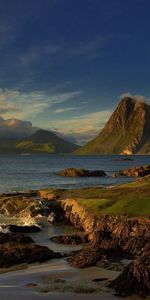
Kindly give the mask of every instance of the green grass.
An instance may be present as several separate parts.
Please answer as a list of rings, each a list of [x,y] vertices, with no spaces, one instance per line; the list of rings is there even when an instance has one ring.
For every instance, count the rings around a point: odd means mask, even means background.
[[[65,198],[72,198],[77,199],[78,203],[85,207],[88,211],[97,215],[106,214],[126,214],[130,216],[145,216],[150,215],[150,175],[140,179],[134,182],[115,186],[112,188],[91,188],[71,190],[47,190],[47,193],[52,192],[58,196],[60,195],[62,199]]]
[[[81,198],[78,198],[78,202],[85,207],[90,211],[96,214],[127,214],[130,216],[143,216],[150,215],[150,176],[149,180],[145,180],[138,181],[107,189],[100,189],[97,193],[97,198],[89,198],[85,199]]]
[[[31,141],[23,141],[16,145],[17,150],[18,149],[34,152],[42,152],[53,153],[55,152],[55,148],[54,145],[46,143],[43,144],[39,143],[35,143]]]

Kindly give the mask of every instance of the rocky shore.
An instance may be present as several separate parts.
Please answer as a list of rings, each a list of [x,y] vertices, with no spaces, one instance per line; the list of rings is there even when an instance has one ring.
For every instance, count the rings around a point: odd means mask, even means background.
[[[71,266],[81,269],[93,266],[103,266],[107,268],[115,268],[120,269],[119,276],[111,280],[107,281],[107,286],[115,291],[116,295],[123,296],[129,296],[133,294],[145,296],[150,294],[150,203],[150,192],[149,188],[150,184],[150,175],[142,177],[135,182],[111,188],[93,188],[74,190],[58,190],[54,189],[41,191],[33,193],[17,194],[12,195],[6,194],[0,196],[1,207],[0,212],[4,217],[19,220],[20,224],[16,225],[9,223],[5,224],[1,224],[0,241],[0,269],[8,268],[14,265],[25,263],[41,262],[55,258],[61,258],[68,255],[68,261]],[[81,250],[71,252],[67,255],[53,251],[49,248],[34,242],[32,238],[26,234],[32,233],[36,234],[44,229],[34,221],[44,220],[48,223],[52,212],[55,220],[60,223],[65,222],[72,225],[81,231],[81,234],[67,235],[58,235],[50,238],[52,242],[65,245],[81,245]],[[127,264],[123,264],[123,260],[127,260]],[[95,279],[98,285],[99,279]]]
[[[144,216],[137,215],[137,216],[109,214],[96,214],[89,210],[83,203],[86,203],[78,199],[80,192],[76,191],[77,198],[67,198],[67,192],[62,191],[60,196],[57,190],[58,202],[55,197],[55,191],[51,191],[50,193],[52,201],[57,201],[58,205],[62,208],[66,219],[77,228],[84,231],[88,237],[88,244],[84,245],[82,250],[69,257],[69,263],[73,266],[79,268],[83,268],[95,265],[99,262],[106,262],[116,260],[120,261],[123,259],[127,259],[132,261],[124,269],[117,279],[108,284],[115,289],[117,295],[126,296],[133,294],[142,295],[150,295],[150,263],[149,259],[150,253],[150,220],[149,218],[150,212]],[[136,192],[136,185],[141,187],[144,191],[144,183],[146,187],[145,191],[147,199],[150,199],[149,186],[150,178],[149,176],[134,183],[129,184],[128,189],[135,187],[132,192]],[[48,198],[48,191],[41,191],[40,196],[44,199]],[[59,238],[59,242],[63,242],[67,239],[66,238]],[[115,189],[111,192],[117,194],[120,190]],[[76,194],[74,192],[68,192],[68,196]]]

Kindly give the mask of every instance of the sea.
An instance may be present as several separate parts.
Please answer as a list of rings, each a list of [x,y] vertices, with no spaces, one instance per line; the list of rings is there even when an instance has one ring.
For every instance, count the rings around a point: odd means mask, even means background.
[[[133,178],[125,177],[112,177],[113,173],[125,168],[129,168],[135,166],[150,165],[150,156],[146,155],[138,156],[119,156],[115,155],[109,156],[105,155],[93,156],[83,156],[61,155],[37,154],[28,154],[24,155],[16,154],[0,154],[0,194],[4,193],[21,192],[32,190],[35,190],[51,188],[63,188],[67,189],[94,186],[110,186],[134,180]],[[90,170],[104,170],[108,177],[99,177],[69,178],[56,175],[58,171],[69,167],[82,168]]]

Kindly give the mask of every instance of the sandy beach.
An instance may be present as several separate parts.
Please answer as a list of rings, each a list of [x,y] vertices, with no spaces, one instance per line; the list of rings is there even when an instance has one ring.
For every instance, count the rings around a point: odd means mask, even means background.
[[[0,275],[0,299],[6,300],[10,299],[11,300],[18,300],[23,299],[21,300],[30,299],[57,299],[55,300],[64,299],[74,299],[72,300],[81,299],[91,299],[95,300],[100,299],[108,299],[112,300],[117,298],[109,293],[105,294],[83,294],[61,293],[54,292],[44,293],[40,293],[31,287],[26,286],[32,284],[38,284],[47,278],[55,279],[54,278],[68,279],[72,282],[80,282],[89,281],[94,276],[96,277],[102,275],[102,272],[95,267],[91,267],[89,273],[89,267],[85,270],[78,270],[70,267],[66,261],[62,259],[58,261],[56,260],[49,262],[41,264],[34,264],[26,268],[21,270],[4,273]],[[108,272],[110,277],[113,275]],[[103,274],[104,277],[107,274]]]

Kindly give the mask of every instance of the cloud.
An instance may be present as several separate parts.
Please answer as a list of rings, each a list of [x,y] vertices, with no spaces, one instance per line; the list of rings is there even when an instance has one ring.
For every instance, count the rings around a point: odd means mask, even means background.
[[[76,41],[73,45],[69,43],[70,42],[64,40],[61,42],[56,42],[46,43],[41,46],[37,45],[28,49],[22,54],[21,55],[19,59],[22,66],[27,67],[39,61],[46,56],[51,56],[52,58],[56,55],[60,57],[58,58],[64,59],[68,59],[68,57],[85,56],[97,55],[101,55],[101,54],[100,50],[108,43],[112,40],[119,36],[117,36],[113,34],[108,34],[104,36],[97,36],[89,40],[80,41],[80,40]]]
[[[38,61],[43,57],[45,57],[45,55],[50,56],[52,56],[58,53],[60,53],[61,49],[62,46],[57,44],[49,43],[48,44],[40,46],[35,46],[30,48],[24,53],[20,56],[20,61],[22,66],[27,67],[28,67],[32,64],[37,62]]]
[[[29,136],[35,132],[36,132],[38,128],[32,126],[32,123],[27,121],[23,121],[15,119],[11,119],[5,120],[2,118],[0,118],[0,138],[7,139],[15,139],[24,138]]]
[[[16,90],[0,89],[0,114],[3,117],[8,118],[12,118],[15,114],[15,118],[22,119],[31,119],[37,115],[46,111],[54,106],[55,108],[59,103],[59,105],[66,102],[71,101],[85,92],[81,91],[72,91],[61,93],[53,93],[47,94],[46,92],[42,91],[23,92]],[[57,111],[57,109],[54,110]]]
[[[132,98],[137,101],[146,103],[150,104],[150,98],[142,95],[139,95],[135,94],[136,95],[129,93],[131,92],[127,92],[123,94],[120,96],[120,99],[123,99],[124,97],[128,97]]]
[[[97,36],[94,38],[88,41],[85,41],[79,42],[73,47],[68,48],[68,53],[72,56],[78,56],[89,55],[96,54],[98,50],[102,49],[106,44],[115,38],[116,38],[116,36],[112,34],[108,34],[104,36]],[[99,53],[98,53],[99,55],[101,54]]]
[[[53,111],[53,113],[58,114],[68,112],[68,111],[72,111],[77,110],[77,106],[76,108],[70,107],[66,107],[68,108],[57,109]]]
[[[65,137],[72,141],[77,143],[78,144],[84,144],[95,137],[100,131],[109,118],[111,114],[111,110],[104,110],[106,111],[101,111],[82,115],[82,116],[71,118],[67,118],[67,120],[57,120],[57,122],[49,122],[49,128],[53,128],[55,132],[63,137]]]

